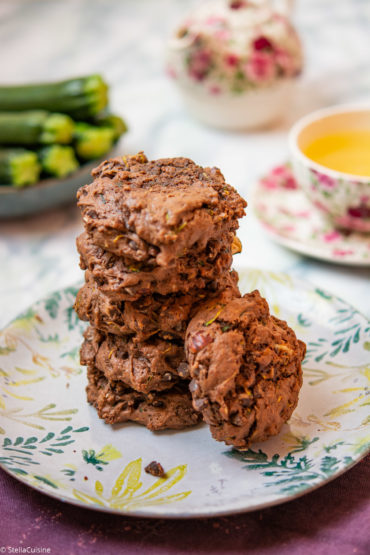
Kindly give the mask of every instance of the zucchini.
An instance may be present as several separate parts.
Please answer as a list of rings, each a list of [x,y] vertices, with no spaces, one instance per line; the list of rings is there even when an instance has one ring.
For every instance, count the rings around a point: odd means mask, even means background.
[[[115,132],[111,127],[102,127],[94,126],[84,122],[76,122],[75,127],[75,149],[79,158],[86,160],[98,158],[102,156],[112,148],[114,142]]]
[[[58,177],[64,177],[75,171],[80,166],[76,158],[73,148],[69,146],[55,145],[50,145],[39,150],[39,160],[40,160],[43,172],[50,175]]]
[[[108,86],[100,75],[96,74],[78,78],[74,78],[62,81],[34,84],[6,86],[0,86],[0,111],[16,111],[40,109],[46,110],[52,112],[61,112],[69,115],[75,119],[88,119],[103,110],[108,105]]]
[[[52,113],[42,110],[34,110],[36,111],[13,112],[0,112],[0,144],[31,145],[57,143],[67,144],[71,142],[74,129],[74,122],[68,115],[57,113]]]
[[[94,124],[101,127],[108,127],[114,129],[114,140],[117,141],[123,134],[127,132],[128,128],[125,121],[121,117],[117,115],[113,114],[102,113],[97,115],[94,119]]]
[[[0,149],[0,184],[12,185],[19,188],[36,183],[38,181],[41,169],[36,153],[22,148],[7,149]]]

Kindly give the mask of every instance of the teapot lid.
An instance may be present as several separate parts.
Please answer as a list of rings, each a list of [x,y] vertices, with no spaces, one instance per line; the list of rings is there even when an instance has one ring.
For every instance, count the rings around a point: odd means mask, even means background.
[[[235,51],[244,51],[248,42],[253,40],[256,35],[268,36],[278,43],[295,42],[289,46],[297,49],[297,37],[287,14],[288,9],[281,11],[277,11],[275,2],[271,0],[213,0],[196,8],[182,23],[178,29],[176,36],[179,41],[178,47],[190,45],[194,38],[211,36],[218,39],[222,42],[226,41],[232,44]],[[289,6],[288,0],[283,0],[277,3],[280,7]]]
[[[199,7],[194,13],[196,20],[212,26],[222,20],[227,21],[229,26],[235,29],[253,27],[257,25],[261,25],[271,17],[274,11],[271,6],[271,3],[267,0],[214,0]]]

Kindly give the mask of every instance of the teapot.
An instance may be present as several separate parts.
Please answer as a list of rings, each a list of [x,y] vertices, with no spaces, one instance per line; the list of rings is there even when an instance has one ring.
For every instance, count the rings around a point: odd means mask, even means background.
[[[168,44],[167,67],[169,75],[175,80],[190,111],[204,123],[226,129],[239,130],[267,126],[277,121],[290,101],[296,79],[302,70],[303,61],[301,41],[289,18],[293,1],[285,0],[278,2],[263,0],[215,0],[199,7],[178,26]]]

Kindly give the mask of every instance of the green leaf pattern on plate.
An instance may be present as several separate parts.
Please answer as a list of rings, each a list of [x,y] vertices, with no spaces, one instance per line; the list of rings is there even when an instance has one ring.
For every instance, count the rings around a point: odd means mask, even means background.
[[[304,365],[304,382],[298,406],[289,422],[278,436],[262,444],[252,445],[246,453],[237,453],[212,440],[206,426],[184,432],[155,434],[135,424],[109,427],[98,419],[94,409],[88,406],[85,392],[86,376],[79,364],[79,349],[86,324],[77,320],[72,306],[79,287],[71,287],[51,295],[32,306],[0,333],[0,465],[23,481],[43,491],[74,503],[93,506],[114,512],[155,515],[196,514],[215,514],[220,512],[252,509],[285,500],[319,485],[356,462],[369,448],[370,326],[366,319],[344,302],[328,293],[282,274],[246,269],[240,272],[240,289],[245,292],[258,288],[269,301],[272,313],[286,321],[307,344],[308,350]],[[142,472],[142,466],[157,458],[167,471],[167,479],[153,483],[153,478]]]
[[[263,476],[272,479],[270,482],[267,478],[265,485],[267,487],[277,487],[282,494],[298,493],[306,489],[308,484],[312,486],[325,480],[343,467],[352,463],[353,459],[347,456],[342,459],[332,456],[325,455],[321,458],[318,470],[313,470],[314,465],[314,461],[306,456],[295,456],[293,451],[282,457],[278,454],[269,457],[260,449],[257,451],[250,449],[243,453],[239,453],[235,451],[226,452],[225,455],[235,458],[244,463],[243,469],[260,471]],[[333,450],[338,445],[333,445]]]

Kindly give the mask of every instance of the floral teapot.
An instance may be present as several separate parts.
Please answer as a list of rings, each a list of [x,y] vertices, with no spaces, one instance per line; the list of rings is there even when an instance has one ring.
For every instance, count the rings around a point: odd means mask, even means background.
[[[302,68],[302,50],[299,38],[289,19],[288,13],[292,2],[283,2],[235,0],[217,0],[199,7],[180,24],[168,46],[168,71],[178,84],[189,108],[198,118],[208,124],[231,129],[241,129],[269,124],[281,115],[283,105],[289,102],[288,96],[292,91],[292,85]],[[275,4],[280,4],[280,10],[274,8]]]

